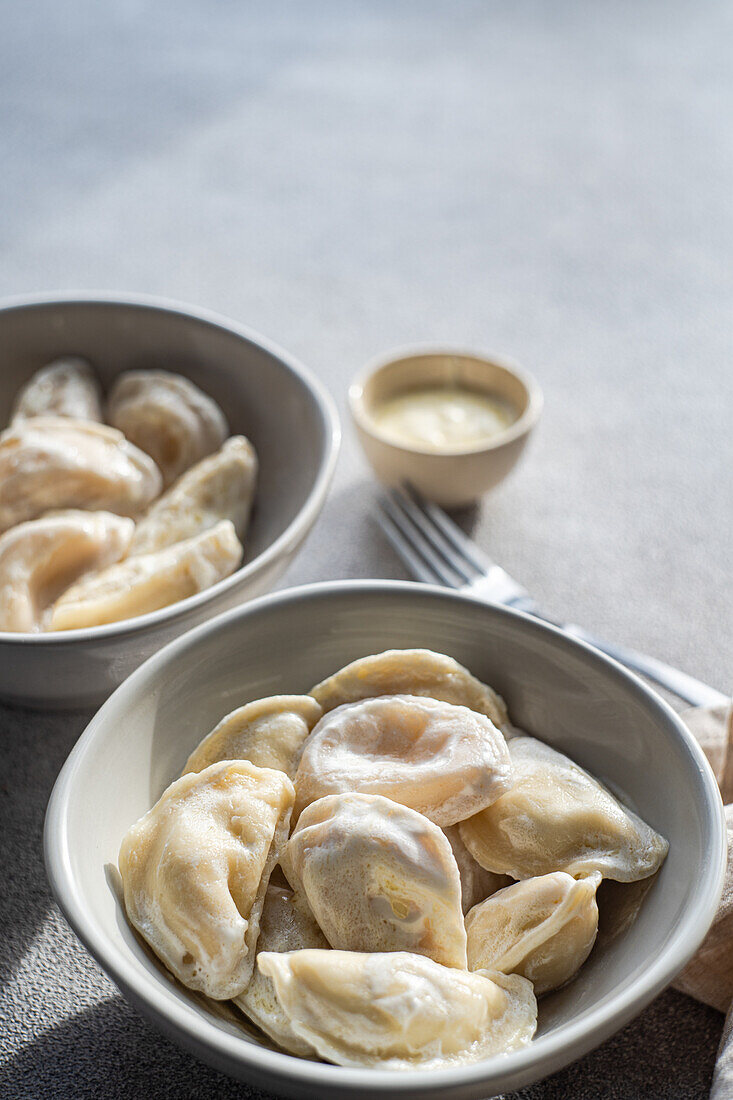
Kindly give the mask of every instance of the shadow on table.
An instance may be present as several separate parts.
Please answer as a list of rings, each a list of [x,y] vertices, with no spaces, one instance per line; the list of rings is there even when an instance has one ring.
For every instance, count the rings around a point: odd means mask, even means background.
[[[270,1100],[271,1094],[259,1091],[222,1075],[185,1053],[159,1034],[131,1009],[121,997],[116,996],[82,1012],[65,1022],[45,1031],[0,1068],[0,1094],[10,1100],[52,1098],[56,1100],[77,1100],[115,1098],[134,1100],[190,1097],[199,1100],[247,1100],[255,1097]]]
[[[706,1100],[709,1094],[716,1054],[723,1023],[723,1015],[671,989],[661,995],[638,1018],[596,1050],[546,1080],[512,1095],[518,1100],[584,1100],[695,1100]]]
[[[0,988],[11,978],[53,902],[46,877],[43,858],[43,826],[46,806],[55,780],[66,758],[92,715],[88,712],[50,713],[0,705],[0,741],[2,745],[3,773],[0,782],[0,865],[3,869],[0,899]]]
[[[332,491],[309,541],[310,550],[298,555],[278,587],[298,585],[325,580],[362,578],[413,579],[382,531],[377,519],[377,499],[382,489],[371,478]],[[467,535],[472,536],[480,515],[478,505],[472,505],[449,513]]]
[[[266,1100],[272,1095],[233,1081],[210,1069],[157,1034],[119,997],[113,997],[50,1029],[5,1063],[0,1075],[3,1096],[83,1100],[87,1098],[130,1100],[178,1100],[183,1096],[204,1100]],[[701,1100],[708,1095],[717,1043],[722,1025],[722,1015],[669,990],[621,1033],[577,1063],[539,1083],[513,1095],[515,1100],[559,1100],[590,1098],[594,1100],[633,1100],[650,1097]]]

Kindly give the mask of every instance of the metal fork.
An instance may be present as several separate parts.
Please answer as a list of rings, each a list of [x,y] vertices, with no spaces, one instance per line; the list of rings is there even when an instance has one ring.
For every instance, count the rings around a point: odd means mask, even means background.
[[[586,642],[690,704],[704,706],[728,704],[728,696],[665,663],[626,647],[602,641],[575,624],[560,623],[541,612],[525,588],[475,545],[443,510],[426,500],[412,487],[407,486],[402,490],[389,490],[380,498],[378,519],[386,536],[414,577],[423,582],[451,587],[482,597],[488,602],[515,608],[558,627],[566,633]]]

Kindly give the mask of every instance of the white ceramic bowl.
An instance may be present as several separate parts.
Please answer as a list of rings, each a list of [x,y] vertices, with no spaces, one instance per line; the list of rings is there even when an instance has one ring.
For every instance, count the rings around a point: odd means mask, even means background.
[[[543,404],[542,390],[531,374],[508,359],[453,348],[425,346],[390,353],[368,364],[349,389],[350,410],[362,448],[378,479],[390,487],[409,482],[427,499],[446,507],[454,507],[471,503],[500,484],[516,466],[540,417]],[[387,433],[375,419],[374,410],[385,400],[416,389],[453,386],[501,398],[516,411],[516,419],[486,442],[437,451],[400,441]]]
[[[320,584],[277,593],[230,612],[180,638],[136,671],[102,707],[70,755],[53,790],[45,826],[46,865],[53,890],[69,924],[130,1001],[169,1037],[220,1070],[283,1095],[356,1100],[380,1096],[468,1100],[514,1089],[551,1073],[601,1042],[638,1013],[677,973],[702,941],[718,905],[726,857],[725,820],[715,780],[697,744],[668,706],[629,673],[594,650],[525,615],[444,590],[408,583],[367,581]],[[300,1059],[272,1050],[169,978],[129,928],[118,898],[114,866],[123,834],[180,772],[189,752],[222,715],[247,700],[280,692],[303,692],[351,659],[390,647],[426,646],[452,655],[505,695],[513,721],[561,748],[609,784],[670,840],[669,856],[646,896],[637,919],[626,933],[610,939],[607,928],[575,982],[541,1000],[538,1036],[527,1048],[480,1063],[431,1073],[347,1069]]]
[[[236,323],[216,315],[177,304],[142,298],[75,297],[68,299],[48,296],[12,301],[0,307],[0,426],[7,424],[15,394],[36,368],[63,354],[81,354],[93,363],[106,390],[116,375],[127,369],[158,367],[182,373],[218,401],[225,412],[232,432],[244,434],[253,441],[259,457],[259,480],[252,522],[245,544],[245,559],[239,570],[207,590],[164,609],[116,624],[44,635],[0,632],[0,698],[29,705],[62,707],[98,704],[141,662],[179,634],[230,607],[268,590],[287,567],[321,510],[335,465],[341,435],[333,400],[313,376],[287,353]]]

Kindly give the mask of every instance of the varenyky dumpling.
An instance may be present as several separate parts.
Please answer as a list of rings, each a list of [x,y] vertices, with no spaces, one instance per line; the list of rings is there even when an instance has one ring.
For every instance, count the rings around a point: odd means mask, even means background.
[[[102,422],[101,392],[100,385],[89,362],[82,358],[74,356],[57,359],[36,371],[21,389],[16,398],[11,419],[11,423],[39,416],[67,417],[98,422]]]
[[[478,680],[466,669],[451,657],[425,649],[391,650],[357,659],[314,687],[311,692],[326,713],[344,704],[378,696],[395,695],[424,696],[469,708],[485,715],[499,728],[508,720],[505,702],[494,690]]]
[[[567,757],[531,736],[511,738],[508,747],[514,770],[514,783],[509,791],[485,809],[460,825],[461,837],[474,858],[488,870],[524,879],[558,870],[577,875],[599,871],[603,877],[628,882],[643,878],[656,872],[666,857],[669,843],[631,811],[621,805],[613,795],[594,778]]]
[[[152,505],[137,525],[129,554],[148,553],[194,536],[212,527],[221,520],[230,519],[234,525],[238,537],[242,542],[247,528],[257,477],[257,459],[251,443],[241,435],[228,438],[217,452],[204,458],[189,469]]]
[[[443,828],[443,832],[449,841],[458,868],[461,884],[462,907],[464,914],[480,902],[512,882],[505,876],[495,874],[482,868],[467,849],[461,838],[458,824]]]
[[[226,419],[216,402],[185,377],[178,374],[160,370],[130,370],[119,375],[109,395],[108,404],[108,420],[134,443],[153,458],[161,470],[165,486],[169,485],[192,465],[221,447],[229,433]]]
[[[577,880],[563,872],[555,872],[515,883],[499,891],[469,911],[466,917],[468,944],[468,965],[471,970],[497,970],[507,973],[518,973],[532,982],[537,996],[558,988],[571,979],[590,954],[598,929],[598,910],[595,894],[602,878],[598,872]]]
[[[37,417],[19,421],[0,435],[0,532],[52,509],[104,510],[133,517],[142,512],[161,490],[161,474],[151,458],[131,443],[116,429],[101,424],[61,417]]]
[[[306,741],[295,780],[297,817],[306,805],[327,794],[356,791],[383,795],[419,811],[441,827],[463,820],[500,797],[511,785],[512,765],[503,735],[486,716],[471,709],[422,696],[390,695],[341,706],[324,715]]]
[[[304,809],[279,861],[292,887],[304,895],[319,925],[333,949],[370,952],[407,951],[425,955],[449,967],[466,968],[466,941],[461,904],[461,883],[450,845],[442,830],[415,811],[377,795],[343,794],[323,798]]]
[[[257,959],[258,969],[273,981],[276,996],[295,1033],[312,1046],[321,1057],[342,1066],[377,1066],[387,1070],[434,1069],[473,1062],[526,1045],[536,1030],[537,1003],[530,983],[519,976],[449,969],[423,956],[403,952],[383,953],[304,950],[288,953],[261,952]]]
[[[29,632],[41,629],[45,612],[57,597],[83,573],[104,568],[124,556],[132,536],[134,521],[105,511],[92,512],[72,510],[49,515],[17,525],[0,536],[0,630]]]
[[[247,759],[258,766],[280,769],[294,779],[303,745],[311,730],[322,714],[319,704],[310,696],[280,695],[252,701],[226,715],[191,754],[183,772],[198,772],[217,760],[232,759]]]
[[[208,588],[233,572],[241,562],[242,548],[230,521],[223,521],[214,527],[189,540],[150,554],[130,557],[99,572],[83,578],[67,590],[53,606],[48,629],[52,631],[96,626],[142,615],[170,605]]]
[[[260,916],[270,874],[287,835],[294,793],[291,782],[283,772],[258,768],[246,761],[225,761],[213,765],[200,773],[186,775],[171,784],[153,808],[128,831],[120,848],[119,867],[124,887],[124,900],[129,919],[172,973],[187,986],[218,1000],[236,997],[246,988],[252,973]]]
[[[271,885],[267,887],[260,923],[257,951],[280,952],[310,948],[328,949],[329,945],[308,907],[299,896],[289,889]],[[235,1002],[250,1019],[285,1050],[305,1057],[313,1055],[313,1048],[295,1034],[276,997],[272,981],[255,966],[251,980],[242,994],[235,998]]]

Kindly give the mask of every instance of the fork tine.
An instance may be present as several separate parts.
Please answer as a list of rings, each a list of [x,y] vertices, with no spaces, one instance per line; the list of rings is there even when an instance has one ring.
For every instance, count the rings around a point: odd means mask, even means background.
[[[414,553],[426,563],[436,575],[440,583],[450,587],[462,587],[465,580],[437,554],[430,544],[407,516],[401,511],[390,497],[384,496],[379,499],[380,506],[410,546]]]
[[[417,508],[421,510],[433,523],[460,554],[481,574],[486,574],[495,564],[490,558],[481,551],[478,547],[440,507],[426,500],[419,491],[411,485],[406,483],[404,487],[405,494],[411,498]]]
[[[447,539],[441,530],[410,496],[400,490],[394,489],[389,491],[389,495],[396,505],[404,512],[437,552],[443,557],[449,566],[463,578],[464,583],[469,583],[476,579],[481,574],[473,563]]]
[[[421,559],[415,553],[401,532],[387,514],[380,508],[376,514],[376,518],[388,540],[413,576],[425,583],[433,584],[440,583],[439,578],[429,570]]]

